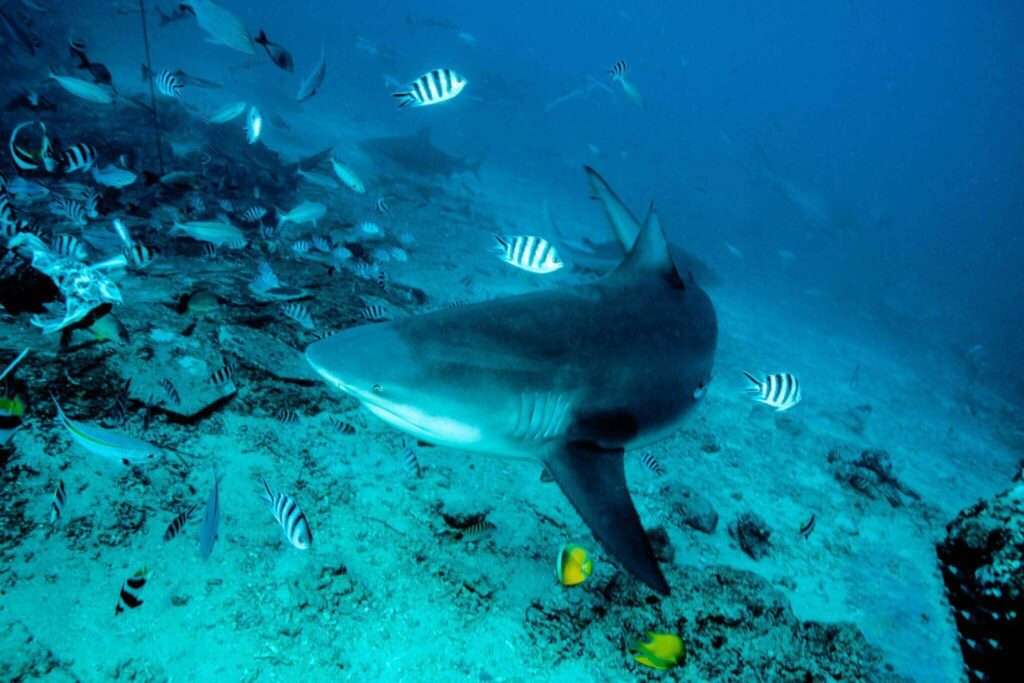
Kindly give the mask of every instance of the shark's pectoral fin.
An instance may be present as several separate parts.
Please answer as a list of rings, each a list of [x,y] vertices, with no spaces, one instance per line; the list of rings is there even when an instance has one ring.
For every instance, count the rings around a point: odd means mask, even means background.
[[[631,573],[659,593],[668,595],[669,588],[659,566],[626,486],[622,449],[603,449],[591,443],[575,442],[544,458],[545,466],[600,543]]]

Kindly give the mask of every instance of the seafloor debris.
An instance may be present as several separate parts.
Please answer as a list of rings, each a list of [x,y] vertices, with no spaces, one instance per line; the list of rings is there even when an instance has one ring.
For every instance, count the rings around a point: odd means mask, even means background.
[[[742,550],[753,559],[758,560],[766,557],[771,547],[770,538],[772,533],[766,522],[756,514],[749,511],[740,515],[729,527],[729,533],[739,544]]]
[[[663,680],[661,676],[634,662],[628,644],[651,629],[678,634],[687,645],[686,679],[718,683],[753,683],[757,681],[870,681],[874,683],[907,683],[907,679],[892,672],[858,629],[849,623],[825,624],[797,619],[783,594],[754,573],[725,567],[680,567],[677,584],[687,587],[666,598],[644,597],[636,583],[616,579],[587,583],[571,603],[560,592],[536,599],[526,608],[525,619],[533,650],[536,669],[524,672],[524,678],[543,677],[542,663],[571,657],[601,660],[618,651],[624,666],[648,680]]]
[[[1011,680],[1020,675],[1020,658],[1024,640],[1024,482],[1017,482],[1013,488],[963,510],[948,526],[946,537],[937,547],[940,566],[960,638],[960,646],[970,681],[994,681]]]
[[[717,511],[706,497],[697,491],[689,487],[676,485],[662,487],[658,497],[664,500],[672,500],[670,520],[677,526],[686,526],[710,535],[716,530],[719,518]]]
[[[919,502],[921,496],[901,482],[894,474],[889,454],[883,450],[868,449],[863,451],[857,459],[852,461],[844,460],[837,450],[829,451],[828,462],[832,465],[834,477],[842,484],[852,489],[859,494],[873,500],[885,500],[893,507],[899,507],[905,504],[905,497]]]

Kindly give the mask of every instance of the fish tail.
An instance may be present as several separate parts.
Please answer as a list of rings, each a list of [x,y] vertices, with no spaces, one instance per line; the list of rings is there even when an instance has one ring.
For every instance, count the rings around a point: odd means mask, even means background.
[[[255,44],[265,45],[269,44],[269,40],[264,30],[260,29],[258,36],[254,40]]]
[[[272,505],[274,501],[274,496],[273,491],[268,483],[265,479],[261,477],[261,482],[264,488],[265,494],[265,499],[268,503]]]
[[[412,104],[416,101],[415,98],[411,92],[405,91],[407,92],[399,92],[393,93],[393,97],[398,99],[399,108],[403,108]]]
[[[762,382],[748,372],[744,371],[743,374],[754,384],[756,388],[760,389]]]

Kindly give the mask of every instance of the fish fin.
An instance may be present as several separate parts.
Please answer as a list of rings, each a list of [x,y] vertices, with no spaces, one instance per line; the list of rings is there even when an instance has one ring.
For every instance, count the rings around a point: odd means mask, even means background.
[[[261,477],[261,482],[264,488],[264,495],[265,499],[268,503],[272,505],[274,500],[274,496],[273,491],[268,483],[265,479]]]
[[[270,42],[264,30],[260,29],[258,36],[254,40],[255,43],[265,46]]]
[[[755,377],[751,374],[749,372],[743,371],[743,374],[754,384],[757,389],[761,389],[762,382]]]
[[[642,225],[630,211],[603,177],[591,166],[587,165],[584,169],[593,198],[600,201],[610,224],[623,249],[628,252],[633,246],[642,230]]]
[[[656,211],[651,205],[647,220],[640,234],[622,262],[614,272],[614,276],[631,276],[643,273],[655,273],[663,279],[668,286],[674,289],[685,289],[685,284],[678,272],[669,252],[667,242]]]
[[[391,94],[398,99],[399,108],[403,108],[412,104],[415,103],[415,98],[411,92],[396,92]]]
[[[544,458],[544,465],[597,539],[623,567],[658,593],[668,595],[670,591],[632,501],[625,481],[623,449],[605,449],[589,442],[574,442]]]

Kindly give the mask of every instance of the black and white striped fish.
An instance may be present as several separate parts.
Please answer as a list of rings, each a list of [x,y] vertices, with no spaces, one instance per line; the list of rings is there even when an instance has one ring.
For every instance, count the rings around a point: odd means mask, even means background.
[[[162,70],[156,77],[154,82],[157,89],[160,93],[168,97],[175,98],[180,97],[184,84],[180,77],[175,73],[167,70]]]
[[[181,403],[180,394],[170,379],[165,377],[160,380],[159,384],[164,390],[167,395],[170,402],[175,405],[179,405]]]
[[[786,411],[799,403],[802,397],[799,379],[790,373],[777,373],[767,375],[764,380],[760,380],[747,372],[743,373],[754,386],[749,389],[755,393],[757,401],[774,408],[778,411]]]
[[[270,242],[276,239],[278,233],[277,226],[272,224],[261,224],[260,229],[260,235],[263,240]]]
[[[350,423],[330,415],[329,420],[330,424],[336,428],[341,434],[348,436],[354,435],[356,431],[355,427]]]
[[[246,223],[255,223],[262,220],[262,219],[267,213],[267,209],[260,206],[253,206],[242,213],[241,220]]]
[[[331,250],[330,242],[324,237],[320,236],[314,236],[311,240],[311,245],[314,250],[325,253],[329,253]]]
[[[386,273],[382,270],[378,270],[375,280],[377,285],[379,289],[383,290],[387,290],[388,278]]]
[[[613,80],[623,78],[628,72],[628,63],[624,60],[617,60],[610,69],[609,73]]]
[[[644,453],[641,457],[641,462],[656,476],[660,477],[665,475],[666,471],[659,461],[655,457],[649,453]]]
[[[213,372],[210,377],[210,382],[216,386],[223,385],[233,381],[233,368],[229,365],[224,365]]]
[[[119,615],[129,609],[135,609],[139,607],[143,604],[143,600],[139,596],[141,589],[145,586],[149,576],[149,572],[147,568],[142,568],[126,579],[122,585],[120,592],[119,599],[115,608],[115,616]]]
[[[315,329],[315,324],[313,319],[307,308],[303,305],[295,303],[287,303],[282,306],[282,311],[284,315],[299,323],[303,327],[307,329]]]
[[[216,258],[217,254],[217,249],[215,244],[208,242],[203,242],[201,249],[203,258],[211,259]]]
[[[50,507],[50,515],[49,520],[51,525],[57,524],[61,519],[64,507],[66,503],[66,491],[64,481],[60,480],[54,492]]]
[[[390,316],[387,310],[383,305],[377,304],[371,304],[364,307],[360,312],[360,318],[369,322],[381,322],[389,320]]]
[[[546,240],[538,236],[528,235],[509,236],[495,235],[499,247],[502,260],[513,266],[532,273],[541,274],[547,274],[561,269],[564,265],[554,246]]]
[[[67,148],[61,156],[64,173],[82,172],[90,170],[96,162],[98,157],[98,153],[95,147],[87,143],[77,143]]]
[[[305,254],[311,251],[314,245],[308,240],[300,240],[294,241],[291,247],[292,251],[297,254]]]
[[[407,91],[393,93],[394,97],[398,99],[400,107],[412,106],[417,107],[433,105],[453,99],[461,93],[467,84],[466,79],[453,70],[445,68],[432,70],[418,78],[410,84]]]
[[[298,415],[295,410],[284,408],[276,410],[275,419],[276,419],[283,424],[295,424],[298,420]]]
[[[83,205],[87,216],[94,219],[99,217],[98,207],[99,209],[100,194],[91,188],[86,188],[82,196]]]
[[[82,226],[86,224],[86,209],[82,204],[74,200],[63,197],[62,196],[49,204],[49,208],[52,213],[67,220],[74,225]]]
[[[52,251],[64,258],[73,258],[80,261],[85,259],[87,255],[85,247],[75,236],[68,234],[61,234],[54,239],[51,245]]]
[[[403,457],[404,466],[408,473],[414,478],[421,478],[422,470],[415,450],[411,447],[407,447],[404,452]]]
[[[156,257],[157,253],[155,249],[139,242],[135,242],[128,246],[122,248],[122,254],[130,266],[141,269],[149,265]]]
[[[473,540],[488,534],[498,527],[484,518],[461,530],[461,538],[468,540]]]
[[[19,223],[14,209],[10,202],[9,198],[5,193],[0,195],[0,233],[4,238],[8,238],[17,232]]]
[[[274,492],[264,478],[261,480],[265,490],[265,498],[270,505],[275,518],[281,526],[289,542],[296,548],[302,550],[308,549],[312,543],[312,533],[307,519],[295,500],[290,496],[281,492]]]
[[[165,531],[163,538],[164,542],[168,542],[180,534],[180,533],[196,508],[196,505],[192,505],[174,518]]]
[[[380,214],[385,216],[389,215],[391,210],[389,205],[386,202],[384,198],[379,198],[376,203],[376,209]]]

